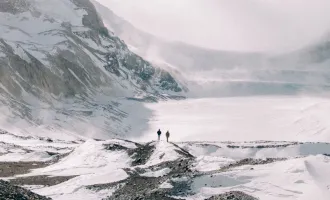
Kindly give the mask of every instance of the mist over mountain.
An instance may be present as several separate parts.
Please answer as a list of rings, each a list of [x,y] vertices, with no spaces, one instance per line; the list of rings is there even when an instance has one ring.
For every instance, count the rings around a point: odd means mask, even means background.
[[[190,91],[187,95],[193,97],[247,96],[256,95],[326,95],[329,90],[330,71],[328,67],[330,51],[329,42],[329,37],[324,35],[313,42],[308,40],[308,44],[296,50],[285,50],[278,52],[243,52],[220,50],[214,50],[192,45],[187,43],[167,40],[156,36],[138,29],[139,20],[135,19],[136,24],[132,24],[109,8],[103,5],[110,5],[116,8],[116,3],[126,5],[127,1],[114,3],[110,1],[102,4],[98,3],[103,1],[93,1],[102,17],[106,26],[125,41],[131,49],[148,60],[174,72],[173,74],[177,76],[179,80],[183,80]],[[124,7],[129,10],[129,6]],[[126,17],[130,18],[128,13]]]

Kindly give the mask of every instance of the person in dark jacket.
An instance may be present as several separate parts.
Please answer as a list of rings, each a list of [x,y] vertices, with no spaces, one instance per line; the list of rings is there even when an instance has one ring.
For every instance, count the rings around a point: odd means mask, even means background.
[[[158,138],[158,142],[160,139],[161,133],[160,128],[157,132]]]
[[[167,143],[170,135],[169,131],[168,130],[166,133]]]

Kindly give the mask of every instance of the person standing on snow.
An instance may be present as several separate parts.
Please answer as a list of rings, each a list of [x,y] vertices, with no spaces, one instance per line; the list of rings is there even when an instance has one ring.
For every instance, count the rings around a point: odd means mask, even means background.
[[[157,132],[158,138],[158,142],[160,139],[161,133],[160,128]]]
[[[170,135],[169,131],[168,130],[166,133],[167,143]]]

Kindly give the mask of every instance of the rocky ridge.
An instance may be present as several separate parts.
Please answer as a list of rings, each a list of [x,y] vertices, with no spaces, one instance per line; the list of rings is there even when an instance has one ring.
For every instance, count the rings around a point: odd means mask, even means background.
[[[70,127],[69,121],[76,121],[75,124],[90,121],[94,118],[103,119],[104,123],[97,125],[98,132],[102,133],[106,130],[110,136],[123,135],[131,129],[129,124],[121,122],[127,118],[130,112],[124,111],[120,107],[122,99],[128,99],[144,101],[151,99],[155,101],[161,99],[176,98],[184,95],[182,87],[169,72],[157,67],[130,51],[125,43],[105,28],[101,18],[89,0],[2,0],[0,4],[0,107],[4,114],[0,118],[3,129],[7,124],[12,125],[13,121],[21,123],[29,127],[39,127],[49,134],[56,131],[79,135],[85,135],[84,130],[78,130]],[[45,115],[49,116],[51,112],[50,121],[45,121]]]

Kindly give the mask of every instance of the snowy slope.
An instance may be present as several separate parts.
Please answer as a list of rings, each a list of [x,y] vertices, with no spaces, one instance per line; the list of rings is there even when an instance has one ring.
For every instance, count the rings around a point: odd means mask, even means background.
[[[69,140],[83,135],[108,138],[115,135],[124,135],[129,129],[129,124],[122,125],[121,121],[127,118],[127,112],[119,110],[118,98],[135,97],[141,98],[148,97],[152,99],[163,98],[164,94],[172,94],[177,95],[182,91],[181,87],[168,72],[155,67],[129,50],[124,42],[107,30],[104,26],[93,5],[89,0],[62,0],[58,1],[34,0],[0,1],[0,98],[1,106],[0,126],[4,129],[23,134],[38,134],[42,136],[51,135],[58,138],[65,137]]]
[[[148,162],[145,164],[150,166],[162,163],[163,162],[171,161],[175,160],[179,157],[180,157],[179,153],[178,153],[175,151],[177,148],[171,144],[164,142],[166,141],[162,141],[160,142],[156,142],[152,144],[155,145],[155,149],[153,153],[150,157]]]

